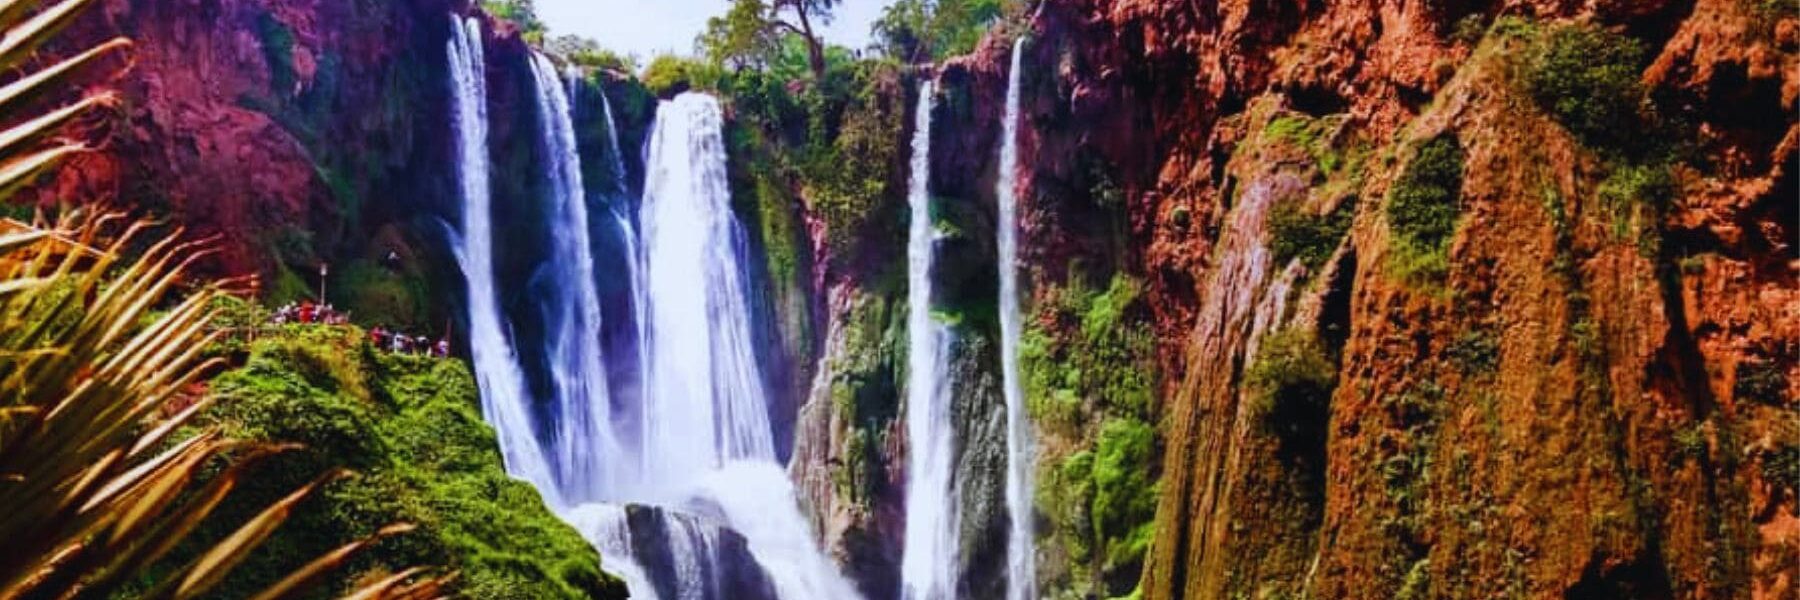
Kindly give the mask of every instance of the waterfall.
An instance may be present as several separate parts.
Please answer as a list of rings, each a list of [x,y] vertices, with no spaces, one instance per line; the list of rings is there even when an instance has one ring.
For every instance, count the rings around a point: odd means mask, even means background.
[[[495,429],[508,473],[534,484],[555,512],[578,529],[601,553],[606,568],[626,581],[635,597],[656,599],[659,593],[678,600],[858,598],[858,594],[817,547],[784,469],[776,461],[762,377],[756,362],[744,256],[746,237],[730,208],[721,108],[711,97],[689,93],[661,105],[649,150],[646,196],[633,216],[616,132],[609,132],[609,158],[621,184],[608,215],[592,215],[585,196],[570,100],[577,87],[565,88],[552,63],[542,55],[531,56],[543,167],[549,248],[542,271],[555,284],[541,301],[552,392],[546,424],[536,427],[524,375],[505,325],[494,277],[494,232],[491,221],[485,85],[479,24],[458,19],[449,46],[460,189],[464,200],[462,227],[450,237],[468,285],[471,346],[484,416]],[[641,381],[635,415],[628,404],[614,415],[609,394],[596,275],[599,269],[623,269],[630,291]],[[624,248],[622,265],[596,265],[590,226],[609,221],[619,226]],[[609,128],[612,112],[601,96]]]
[[[908,268],[908,343],[906,418],[908,452],[905,531],[901,572],[903,598],[924,600],[946,599],[954,597],[958,520],[952,474],[953,434],[946,373],[948,331],[931,316],[934,227],[930,214],[929,159],[931,112],[935,100],[931,81],[920,83],[911,150],[908,196],[911,218],[907,248]]]
[[[642,500],[664,502],[707,517],[742,535],[782,598],[854,598],[858,596],[815,545],[784,470],[777,464],[762,379],[756,361],[744,264],[745,233],[731,211],[721,107],[711,96],[689,93],[661,103],[652,136],[641,215],[647,291],[650,385],[642,429],[649,435],[636,450],[656,480],[640,480],[637,490]]]
[[[607,148],[610,172],[617,187],[615,192],[622,198],[629,193],[629,187],[626,180],[625,164],[616,123],[609,101],[603,89],[599,93],[604,121],[607,127]]]
[[[639,227],[634,224],[633,209],[627,197],[630,193],[622,146],[619,140],[618,127],[607,97],[603,89],[599,95],[607,132],[607,150],[610,172],[616,185],[612,212],[624,246],[625,266],[636,338],[637,394],[635,442],[641,447],[642,441],[650,439],[648,427],[650,420],[642,417],[649,414],[650,386],[649,301],[644,274],[645,257],[641,252]],[[648,453],[638,452],[638,472],[647,472],[650,466]]]
[[[734,460],[774,461],[774,445],[751,333],[747,287],[740,267],[744,233],[731,211],[722,132],[723,116],[717,101],[706,95],[685,94],[661,105],[652,143],[642,215],[650,312],[651,392],[656,398],[647,415],[651,437],[643,450],[663,473],[702,473]]]
[[[493,238],[490,203],[486,81],[480,21],[473,18],[463,19],[452,15],[448,46],[453,126],[456,148],[458,188],[462,199],[460,230],[452,235],[452,249],[467,285],[470,348],[484,417],[497,430],[504,464],[509,473],[535,484],[552,504],[561,504],[551,478],[551,468],[534,433],[523,374],[505,326],[494,278]]]
[[[1017,254],[1017,145],[1020,98],[1021,52],[1024,40],[1021,36],[1013,45],[1005,104],[997,189],[998,206],[999,298],[1003,381],[1007,416],[1007,448],[1008,464],[1005,493],[1010,519],[1008,538],[1008,598],[1012,600],[1030,600],[1036,597],[1036,578],[1033,528],[1032,477],[1033,457],[1029,418],[1026,411],[1019,371],[1018,352],[1021,334]]]
[[[573,503],[600,500],[616,474],[609,462],[618,450],[612,431],[610,400],[601,341],[601,310],[597,291],[587,206],[569,99],[555,66],[545,55],[533,54],[531,65],[535,78],[542,149],[547,178],[550,183],[551,254],[548,265],[557,284],[544,302],[544,311],[549,316],[548,351],[550,372],[556,395],[552,408],[556,421],[552,442],[556,480],[563,500]]]

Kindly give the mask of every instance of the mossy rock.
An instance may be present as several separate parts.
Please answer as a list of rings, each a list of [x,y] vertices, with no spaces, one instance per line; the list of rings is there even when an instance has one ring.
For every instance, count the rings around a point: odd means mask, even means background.
[[[270,502],[331,468],[348,467],[357,474],[329,485],[302,504],[273,536],[218,588],[217,598],[246,597],[321,554],[392,523],[411,523],[418,529],[380,542],[339,571],[336,585],[320,586],[316,598],[341,594],[360,578],[422,565],[459,573],[456,593],[468,598],[624,598],[624,585],[601,571],[598,554],[577,532],[550,512],[534,488],[505,474],[493,432],[481,418],[475,381],[461,361],[375,351],[358,328],[293,325],[266,332],[251,344],[248,362],[211,382],[214,404],[199,421],[237,439],[302,443],[305,447],[267,459],[179,553],[190,556],[204,543],[216,541]]]

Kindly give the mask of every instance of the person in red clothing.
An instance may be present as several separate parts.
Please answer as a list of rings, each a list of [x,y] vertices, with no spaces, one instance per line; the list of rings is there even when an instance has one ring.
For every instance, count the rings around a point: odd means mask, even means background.
[[[299,312],[299,322],[303,324],[309,324],[314,322],[316,310],[315,306],[309,301],[305,301],[300,305]]]
[[[370,342],[375,348],[379,349],[383,348],[383,343],[388,334],[382,327],[377,326],[369,331]]]

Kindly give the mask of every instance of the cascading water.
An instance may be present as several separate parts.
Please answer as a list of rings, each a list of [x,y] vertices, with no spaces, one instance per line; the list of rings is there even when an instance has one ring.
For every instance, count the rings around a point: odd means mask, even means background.
[[[931,111],[935,100],[931,81],[921,82],[911,151],[908,199],[911,215],[908,243],[908,344],[906,422],[909,447],[908,454],[905,531],[901,573],[903,598],[923,600],[947,599],[954,596],[958,521],[952,474],[953,428],[947,390],[946,364],[948,332],[931,314],[934,229],[930,213],[929,179]]]
[[[1005,106],[997,188],[998,210],[999,315],[1000,319],[1003,381],[1007,418],[1007,448],[1008,464],[1005,493],[1010,519],[1008,538],[1008,599],[1030,600],[1036,597],[1036,581],[1032,497],[1032,441],[1019,373],[1018,354],[1021,332],[1017,256],[1017,145],[1020,99],[1021,51],[1025,39],[1019,38],[1013,45]]]
[[[650,388],[643,429],[649,435],[636,450],[650,469],[634,488],[635,500],[678,506],[742,534],[782,598],[854,598],[858,596],[814,544],[784,470],[777,464],[763,386],[751,334],[751,314],[742,266],[743,232],[730,207],[721,107],[711,96],[687,93],[661,104],[652,137],[641,214],[649,315]]]
[[[484,416],[497,431],[504,464],[509,473],[535,484],[553,505],[562,503],[553,484],[549,462],[534,433],[523,374],[507,332],[494,281],[493,239],[490,202],[486,82],[480,21],[452,16],[448,48],[459,190],[463,201],[460,230],[453,235],[452,248],[467,285],[470,348]]]
[[[550,184],[551,253],[548,265],[557,284],[543,306],[549,317],[549,367],[556,394],[553,409],[556,421],[552,442],[555,474],[560,494],[565,502],[576,503],[601,500],[618,475],[609,461],[619,450],[612,429],[609,393],[600,333],[601,311],[596,284],[587,206],[569,100],[554,64],[546,56],[533,54],[531,66],[535,79],[546,174]]]
[[[743,234],[731,210],[722,133],[723,117],[716,100],[701,94],[685,94],[661,105],[653,136],[642,214],[650,302],[651,392],[656,399],[647,412],[651,436],[642,450],[650,454],[649,462],[666,473],[706,472],[734,460],[774,461],[774,446],[751,334],[750,309],[738,254]]]
[[[554,425],[534,429],[530,398],[496,296],[488,183],[486,101],[479,25],[459,20],[449,44],[464,215],[455,250],[468,280],[471,342],[485,416],[496,430],[509,473],[535,485],[558,514],[578,528],[603,556],[606,568],[625,579],[637,598],[656,598],[658,591],[683,600],[763,597],[734,587],[732,581],[760,581],[775,597],[790,599],[853,599],[859,596],[817,547],[783,468],[777,464],[761,374],[756,363],[742,253],[745,237],[730,208],[720,107],[712,97],[689,93],[661,105],[647,161],[646,194],[633,229],[624,184],[611,212],[625,238],[624,266],[632,296],[642,381],[638,412],[611,413],[593,246],[568,93],[548,58],[532,57],[549,194],[545,212],[552,238],[544,273],[556,283],[544,303]],[[621,182],[624,171],[615,133],[609,158]],[[655,573],[639,558],[648,549],[655,556]]]

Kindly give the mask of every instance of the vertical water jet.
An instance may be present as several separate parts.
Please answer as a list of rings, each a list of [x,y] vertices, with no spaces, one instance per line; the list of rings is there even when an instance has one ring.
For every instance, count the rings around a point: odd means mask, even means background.
[[[1005,105],[997,187],[999,299],[1003,380],[1007,419],[1007,453],[1006,502],[1010,516],[1008,539],[1008,599],[1029,600],[1036,596],[1036,580],[1032,496],[1032,440],[1019,372],[1018,355],[1021,332],[1017,254],[1018,219],[1017,215],[1018,123],[1020,104],[1021,53],[1024,40],[1021,36],[1013,45]]]
[[[907,251],[908,265],[908,338],[906,424],[908,438],[906,512],[902,566],[902,598],[925,600],[952,598],[956,586],[957,516],[952,470],[953,434],[946,373],[948,331],[931,313],[934,229],[931,217],[929,188],[931,111],[934,103],[934,86],[929,80],[920,83],[911,151],[908,196],[910,219]]]

